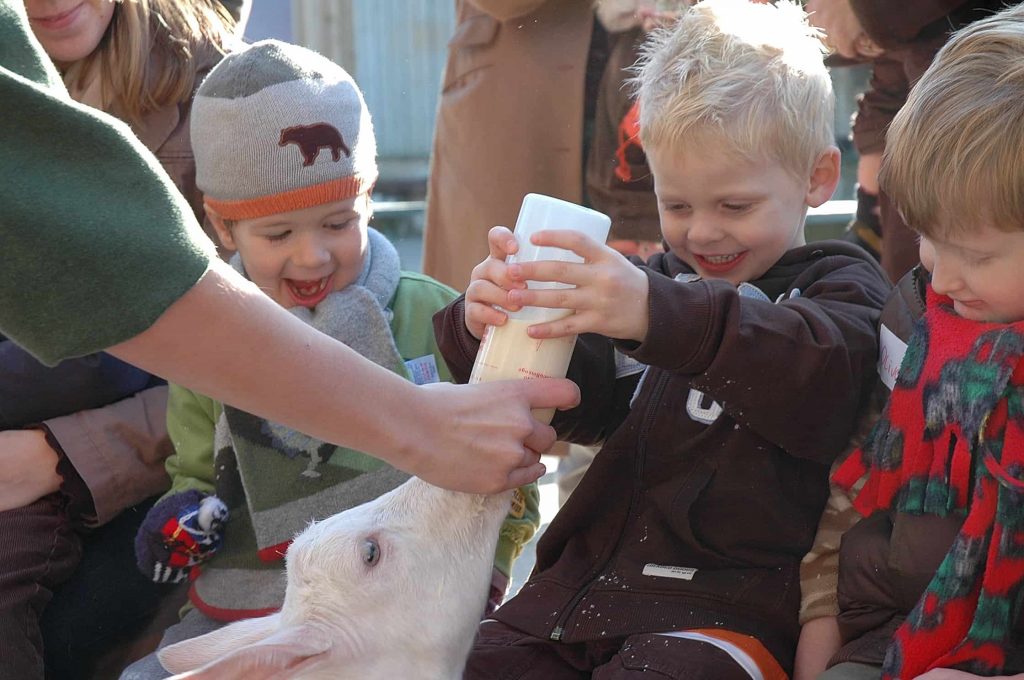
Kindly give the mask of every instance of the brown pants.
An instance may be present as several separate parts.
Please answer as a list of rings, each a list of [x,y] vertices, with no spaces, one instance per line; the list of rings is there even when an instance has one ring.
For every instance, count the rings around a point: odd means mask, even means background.
[[[70,577],[81,560],[81,542],[63,513],[58,495],[52,494],[21,508],[0,513],[0,680],[41,680],[44,676],[43,642],[39,622],[55,588]]]
[[[750,680],[750,676],[725,652],[712,645],[699,641],[649,634],[582,643],[568,644],[535,638],[499,622],[489,620],[482,623],[467,664],[463,680],[617,680],[630,678],[688,680]]]

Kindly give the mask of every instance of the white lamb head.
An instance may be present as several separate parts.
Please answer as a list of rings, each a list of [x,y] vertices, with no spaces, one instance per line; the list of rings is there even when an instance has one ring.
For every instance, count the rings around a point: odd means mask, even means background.
[[[478,496],[443,490],[414,478],[386,495],[311,525],[297,536],[287,552],[287,590],[283,607],[279,614],[237,622],[214,632],[167,647],[158,654],[161,662],[171,672],[193,671],[180,678],[260,680],[273,678],[389,680],[423,678],[456,680],[460,677],[488,595],[493,558],[501,522],[509,509],[510,495]]]

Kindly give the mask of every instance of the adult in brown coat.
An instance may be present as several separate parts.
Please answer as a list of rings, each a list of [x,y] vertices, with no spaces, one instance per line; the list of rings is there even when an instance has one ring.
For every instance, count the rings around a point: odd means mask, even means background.
[[[578,203],[582,200],[583,174],[583,129],[585,74],[594,18],[592,0],[456,0],[457,27],[449,46],[434,137],[428,193],[423,269],[430,276],[463,291],[473,267],[487,256],[487,231],[495,225],[513,226],[524,194],[534,191]]]

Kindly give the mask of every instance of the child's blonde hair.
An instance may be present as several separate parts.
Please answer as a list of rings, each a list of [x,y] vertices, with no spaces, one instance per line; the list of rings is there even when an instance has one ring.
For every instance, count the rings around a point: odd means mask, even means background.
[[[110,24],[96,50],[83,59],[70,65],[64,73],[64,80],[69,89],[83,89],[85,79],[96,73],[101,79],[102,109],[126,119],[131,123],[140,123],[147,112],[189,100],[196,85],[196,73],[202,62],[198,58],[204,50],[213,49],[222,53],[232,45],[235,21],[218,0],[118,0]]]
[[[746,157],[771,158],[797,176],[807,176],[822,152],[834,144],[834,103],[831,80],[823,62],[824,48],[819,32],[809,25],[799,4],[782,0],[776,6],[739,0],[704,0],[684,13],[673,27],[655,31],[643,48],[633,81],[639,100],[641,141],[645,147],[660,146],[683,150],[698,142],[713,142]]]
[[[881,187],[894,201],[909,226],[926,236],[959,231],[984,223],[1005,231],[1024,230],[1024,5],[1018,5],[973,24],[954,34],[913,89],[889,129],[880,177]]]

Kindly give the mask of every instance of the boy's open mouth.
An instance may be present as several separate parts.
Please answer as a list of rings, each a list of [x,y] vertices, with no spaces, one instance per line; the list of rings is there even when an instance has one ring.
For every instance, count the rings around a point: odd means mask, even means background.
[[[319,279],[313,280],[302,280],[284,279],[289,291],[296,304],[309,308],[315,307],[321,301],[331,292],[331,284],[333,281],[333,275]]]
[[[736,267],[745,257],[747,251],[724,255],[694,255],[703,270],[719,273],[729,271]]]

